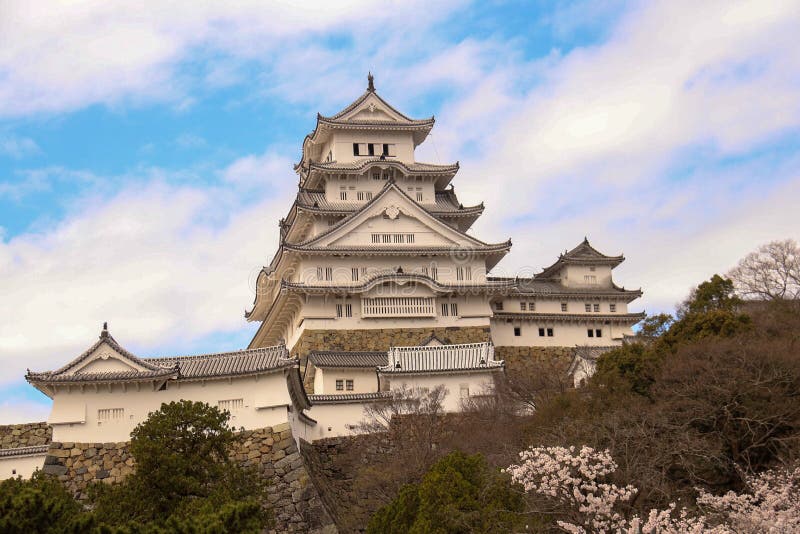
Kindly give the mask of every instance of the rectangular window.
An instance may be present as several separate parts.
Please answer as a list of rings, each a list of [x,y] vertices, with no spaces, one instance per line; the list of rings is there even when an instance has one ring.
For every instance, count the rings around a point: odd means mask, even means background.
[[[585,283],[592,285],[594,285],[597,283],[596,276],[594,275],[584,275],[584,279]]]
[[[531,301],[527,303],[529,304],[528,305],[529,311],[535,311],[535,302]]]
[[[373,193],[371,192],[365,192],[365,198],[367,201],[372,200],[373,196]]]
[[[593,305],[593,310],[594,312],[598,312],[600,311],[600,307],[599,303],[597,303]]]
[[[468,280],[472,280],[472,275],[471,266],[466,266],[465,269],[465,279]]]
[[[422,202],[423,200],[423,195],[421,192],[417,192],[416,195],[416,199],[418,202]]]
[[[109,421],[120,420],[124,419],[124,408],[113,408],[109,409],[98,409],[98,421]]]
[[[538,333],[540,337],[544,337],[545,335],[545,328],[539,328],[538,331]]]
[[[610,312],[615,313],[616,311],[616,304],[614,303],[610,304],[609,303],[609,308]]]
[[[436,300],[432,297],[376,297],[374,298],[361,298],[361,316],[365,318],[376,317],[431,317],[436,315]]]
[[[323,268],[321,267],[317,267],[316,272],[317,270],[317,280],[319,281],[323,280],[324,275],[323,272]]]
[[[519,337],[521,336],[521,327],[514,327],[514,336]]]
[[[365,196],[365,193],[361,191],[360,191],[358,192],[357,193],[357,200],[364,200]]]
[[[353,267],[355,268],[351,268],[351,271],[352,281],[359,281],[359,268]]]
[[[368,154],[369,156],[373,156],[376,155],[375,152],[375,147],[376,145],[372,143],[371,142],[368,146]]]
[[[503,301],[499,301],[495,303],[495,309],[498,311],[503,311],[504,309],[504,305]]]
[[[392,157],[396,156],[396,145],[394,144],[383,144],[383,155],[387,156]]]
[[[562,312],[566,312],[568,311],[568,307],[567,303],[561,303],[561,310]]]
[[[377,172],[373,172],[372,176],[373,178],[373,180],[381,180],[381,174],[378,170]]]
[[[352,317],[352,304],[336,304],[336,315],[338,318],[345,317]]]
[[[340,191],[340,200],[347,200],[347,191]]]
[[[243,408],[243,399],[239,398],[240,399],[232,399],[222,400],[218,401],[218,408],[223,411],[227,410],[227,411],[232,413],[239,410]]]
[[[453,316],[457,316],[458,314],[458,307],[457,303],[451,303],[450,305],[451,315]]]
[[[449,308],[447,303],[442,303],[441,306],[441,315],[444,316],[448,316],[449,314]]]
[[[337,304],[335,305],[336,313],[336,317],[341,318],[343,315],[343,305],[341,304]]]
[[[435,266],[431,266],[431,278],[435,280],[438,280],[438,268]]]
[[[591,312],[591,305],[590,303],[586,303],[585,306],[585,312]]]
[[[326,267],[325,270],[325,280],[328,281],[332,281],[332,267]]]
[[[464,271],[463,267],[457,267],[456,270],[456,278],[459,282],[464,280]]]
[[[354,380],[352,379],[347,379],[346,382],[346,390],[349,391],[353,391],[354,389]]]
[[[596,329],[595,332],[595,337],[599,337],[598,338],[602,337],[602,330],[600,329]]]
[[[413,243],[415,242],[415,238],[414,234],[406,234],[406,239],[407,243]]]
[[[360,270],[360,274],[362,278],[367,275],[367,268],[365,267],[361,267]]]
[[[344,389],[344,380],[342,379],[337,379],[335,384],[336,388],[336,391],[343,391]]]
[[[526,302],[520,302],[520,310],[522,311],[526,311],[527,305],[526,307]]]
[[[360,155],[360,148],[358,143],[353,143],[353,155],[358,156]]]
[[[554,337],[554,332],[553,328],[547,328],[547,337]]]
[[[590,338],[594,337],[594,330],[590,328],[591,329],[587,329],[587,336]]]

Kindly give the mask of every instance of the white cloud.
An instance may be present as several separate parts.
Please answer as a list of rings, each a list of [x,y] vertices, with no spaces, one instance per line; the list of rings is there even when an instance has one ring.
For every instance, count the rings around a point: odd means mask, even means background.
[[[38,154],[42,151],[35,141],[27,137],[7,136],[0,135],[0,155],[6,155],[16,159]]]
[[[0,424],[15,424],[44,421],[48,418],[50,410],[50,404],[46,402],[39,403],[30,401],[9,400],[5,400],[0,403]]]
[[[194,101],[191,68],[184,68],[183,62],[206,56],[216,59],[200,77],[213,87],[225,86],[240,78],[236,68],[229,68],[237,62],[256,61],[270,64],[272,57],[287,55],[291,50],[306,46],[324,31],[336,34],[385,34],[406,26],[421,26],[450,11],[452,2],[427,3],[420,0],[375,4],[366,0],[286,2],[263,2],[259,0],[217,1],[138,1],[32,2],[11,0],[3,3],[3,15],[0,19],[0,116],[15,116],[33,113],[70,111],[97,103],[116,105],[123,101],[162,100],[175,102],[179,109]],[[306,63],[289,65],[296,72],[307,73]],[[423,21],[417,14],[424,9],[426,16]]]
[[[251,200],[241,194],[245,190],[227,184],[203,189],[185,185],[168,185],[155,171],[118,180],[126,184],[116,193],[96,193],[72,204],[70,216],[39,233],[20,234],[0,243],[0,274],[4,304],[0,310],[0,361],[5,371],[0,381],[19,380],[26,368],[49,369],[74,357],[92,343],[103,321],[108,321],[117,339],[149,352],[158,346],[179,346],[215,332],[233,332],[248,328],[242,314],[253,298],[252,279],[269,251],[277,245],[275,221],[291,202],[291,167],[280,160],[281,176],[269,154],[233,163],[225,174],[255,180],[261,175],[269,186]]]

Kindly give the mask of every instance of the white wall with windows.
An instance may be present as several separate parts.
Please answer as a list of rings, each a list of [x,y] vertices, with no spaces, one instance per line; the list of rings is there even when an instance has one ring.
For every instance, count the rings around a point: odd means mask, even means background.
[[[577,345],[608,346],[621,344],[624,335],[633,335],[632,329],[622,324],[616,323],[604,324],[605,321],[592,322],[550,321],[507,320],[498,318],[491,321],[491,336],[495,346],[573,346]]]
[[[359,393],[369,393],[378,391],[378,379],[376,369],[362,368],[316,368],[314,372],[314,394],[336,394]]]

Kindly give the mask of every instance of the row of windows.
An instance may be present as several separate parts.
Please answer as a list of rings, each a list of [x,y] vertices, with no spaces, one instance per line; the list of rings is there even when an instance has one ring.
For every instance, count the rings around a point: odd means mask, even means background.
[[[415,234],[411,233],[374,233],[370,235],[372,244],[401,244],[405,243],[412,244],[415,242]]]
[[[348,197],[348,194],[356,193],[356,199],[362,201],[366,200],[367,202],[373,198],[373,192],[369,191],[355,191],[355,187],[350,187],[351,191],[346,190],[344,186],[340,188],[340,200],[345,201],[353,196]]]
[[[415,191],[415,187],[409,187],[407,189],[408,191],[408,195],[413,197],[415,192],[416,191],[416,199],[418,202],[422,202],[424,198],[423,191],[422,187],[417,187]]]
[[[237,399],[218,400],[218,407],[221,411],[225,411],[234,412],[239,410],[243,408],[243,401],[242,397]]]
[[[389,244],[406,243],[415,243],[415,234],[372,234],[372,243],[385,243]],[[318,281],[333,281],[333,267],[327,266],[318,266],[316,269],[316,277]],[[456,276],[457,280],[472,280],[472,271],[470,266],[456,268]],[[429,276],[435,280],[438,280],[438,268],[435,266],[424,266],[419,269],[419,273],[425,276]],[[367,274],[367,267],[351,267],[351,281],[358,281]],[[498,310],[503,309],[498,306]]]
[[[458,307],[457,303],[441,303],[441,316],[458,316]]]
[[[336,391],[354,391],[354,379],[337,379],[335,383]]]
[[[538,328],[538,337],[554,337],[554,328],[549,328],[542,327]],[[598,338],[602,337],[602,329],[587,329],[587,335],[590,339],[594,337]],[[519,337],[522,335],[522,327],[518,326],[513,327],[514,331],[514,336]]]
[[[353,304],[344,302],[346,303],[339,303],[335,304],[335,311],[337,319],[345,317],[348,318],[353,317]],[[458,304],[454,302],[449,302],[447,303],[441,303],[440,308],[441,312],[441,316],[446,317],[450,316],[457,317],[458,315]],[[433,309],[431,308],[429,312],[432,316]],[[417,303],[417,307],[419,307],[420,303]],[[403,300],[402,299],[395,299],[397,300]],[[390,311],[387,313],[391,313],[391,309]]]
[[[536,307],[535,302],[531,301],[519,301],[520,311],[535,311]],[[584,311],[589,313],[593,312],[597,313],[601,312],[599,303],[585,303]],[[501,301],[495,303],[495,310],[500,311],[504,311],[504,303]],[[609,312],[616,313],[617,309],[616,303],[609,303]],[[569,308],[568,303],[564,302],[561,305],[561,312],[567,312]],[[458,277],[458,271],[456,276]],[[462,278],[457,278],[461,280]]]
[[[396,156],[396,144],[380,143],[353,143],[353,155],[358,156],[385,156],[392,157]]]

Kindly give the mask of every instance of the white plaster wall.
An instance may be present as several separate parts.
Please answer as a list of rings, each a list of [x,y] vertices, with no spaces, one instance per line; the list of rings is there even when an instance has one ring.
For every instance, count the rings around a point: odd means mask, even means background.
[[[363,130],[341,131],[333,131],[332,139],[333,153],[335,161],[343,163],[363,159],[363,156],[354,156],[352,143],[388,143],[395,144],[396,156],[386,160],[396,160],[408,163],[414,162],[414,146],[412,133],[408,132]],[[324,151],[323,158],[328,153]]]
[[[0,457],[0,480],[4,480],[10,478],[20,476],[24,479],[30,479],[34,471],[43,467],[46,453],[24,456],[8,457]]]
[[[608,288],[612,287],[612,270],[610,266],[595,266],[593,271],[591,266],[579,265],[567,265],[560,273],[563,284],[568,287],[597,287]],[[587,283],[584,276],[594,276],[596,280],[596,284]]]
[[[53,442],[96,442],[127,441],[134,427],[146,419],[150,412],[158,410],[161,404],[184,399],[204,402],[217,407],[219,400],[243,399],[243,408],[232,412],[230,424],[236,428],[255,429],[287,422],[287,406],[291,405],[287,384],[283,373],[276,374],[201,382],[170,382],[165,391],[154,391],[152,385],[143,384],[138,392],[135,384],[128,384],[125,391],[121,385],[105,386],[85,386],[82,392],[79,386],[61,387],[53,397],[53,407],[49,421],[53,427]],[[124,418],[113,421],[99,421],[98,409],[124,408]],[[85,413],[85,423],[76,423],[74,417],[62,418],[58,415],[79,413]]]
[[[432,390],[443,384],[448,393],[443,400],[443,409],[447,412],[456,412],[462,410],[461,386],[465,385],[469,390],[469,396],[485,395],[493,390],[494,382],[494,374],[499,371],[478,372],[428,375],[418,375],[414,374],[402,375],[385,374],[381,376],[385,385],[388,381],[388,387],[391,391],[405,387],[411,389],[425,389]]]
[[[479,257],[468,260],[458,262],[447,256],[420,256],[409,252],[408,256],[352,256],[346,257],[324,256],[311,256],[300,261],[290,280],[294,282],[301,282],[317,285],[334,285],[349,284],[360,285],[362,279],[359,270],[359,282],[352,282],[352,268],[366,268],[367,277],[378,272],[385,272],[401,267],[405,273],[422,273],[424,267],[428,269],[428,275],[433,276],[432,268],[436,267],[438,271],[437,280],[444,283],[456,283],[466,285],[470,283],[477,284],[486,283],[486,268],[484,259]],[[317,267],[332,267],[333,277],[332,281],[321,280],[317,279]],[[457,281],[457,267],[471,267],[472,280]],[[367,239],[371,240],[371,236],[367,235]]]
[[[583,299],[571,298],[548,298],[544,296],[525,297],[515,296],[508,296],[500,298],[494,298],[493,302],[502,302],[503,307],[502,311],[518,313],[563,313],[592,315],[597,313],[604,314],[626,314],[628,309],[628,303],[623,300],[616,300],[610,297],[588,297]],[[585,304],[592,304],[592,312],[585,312]],[[600,312],[594,312],[593,304],[600,304]],[[567,303],[567,312],[562,312],[561,303]],[[616,312],[611,312],[610,304],[616,304]],[[526,310],[521,310],[521,302],[526,302]],[[535,310],[530,310],[530,303],[535,303]],[[497,310],[496,303],[493,308]]]
[[[357,402],[353,403],[325,404],[315,404],[310,410],[306,410],[306,414],[318,423],[314,426],[306,425],[296,421],[293,430],[296,437],[311,441],[331,437],[350,435],[358,433],[355,429],[350,428],[351,425],[357,425],[366,419],[364,412],[364,408],[367,403]]]
[[[617,324],[605,324],[601,321],[592,322],[589,316],[586,323],[559,322],[555,321],[544,322],[528,321],[517,321],[507,322],[503,319],[493,319],[490,324],[492,340],[496,346],[573,346],[577,345],[608,346],[621,344],[624,334],[632,335],[632,328]],[[539,327],[548,328],[553,328],[554,337],[540,337],[538,331]],[[589,328],[602,330],[602,337],[588,337],[587,332]],[[520,326],[521,336],[514,336],[514,326]]]
[[[322,369],[318,367],[315,371],[314,390],[314,394],[336,394],[359,393],[369,393],[378,391],[378,381],[376,369],[350,368],[337,369],[329,368]],[[344,380],[345,389],[338,391],[336,389],[336,379]],[[346,390],[346,380],[353,380],[354,389],[351,391]]]

